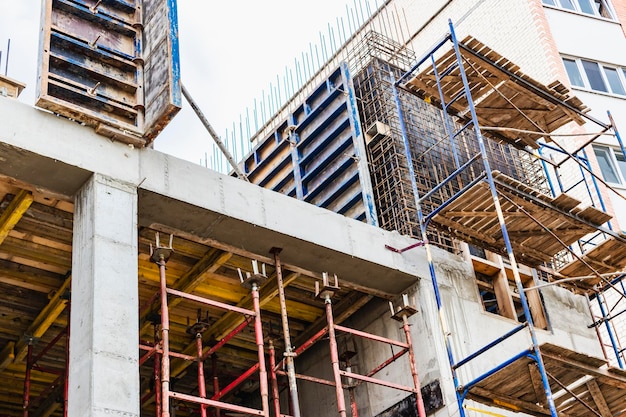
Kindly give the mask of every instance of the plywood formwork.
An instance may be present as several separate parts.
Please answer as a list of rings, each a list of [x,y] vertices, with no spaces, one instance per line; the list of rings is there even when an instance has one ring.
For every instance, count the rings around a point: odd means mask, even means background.
[[[582,125],[584,120],[579,113],[589,110],[577,97],[569,95],[567,88],[558,82],[545,86],[522,72],[519,67],[475,38],[466,37],[459,45],[478,120],[483,128],[488,132],[494,127],[506,127],[498,132],[498,137],[506,140],[516,146],[538,148],[537,139],[543,136],[550,139],[545,133],[550,133],[572,121]],[[447,110],[468,122],[471,118],[468,109],[468,99],[463,95],[464,87],[454,50],[449,50],[436,61],[437,73],[442,76],[441,87],[445,102],[449,103]],[[420,97],[427,98],[434,103],[441,104],[435,69],[430,67],[404,83],[403,87]]]
[[[109,1],[87,0],[83,1],[63,0],[46,0],[43,4],[38,96],[36,105],[93,127],[102,135],[137,146],[143,146],[151,142],[181,108],[182,100],[179,67],[176,4],[167,0]]]
[[[559,416],[582,417],[593,415],[604,417],[621,415],[626,412],[626,400],[623,393],[626,388],[626,372],[621,369],[609,367],[606,361],[551,344],[542,344],[540,349],[553,392]],[[523,356],[499,371],[468,388],[467,398],[486,404],[493,405],[536,416],[550,416],[550,411],[546,405],[546,397],[540,385],[536,363],[530,356]]]

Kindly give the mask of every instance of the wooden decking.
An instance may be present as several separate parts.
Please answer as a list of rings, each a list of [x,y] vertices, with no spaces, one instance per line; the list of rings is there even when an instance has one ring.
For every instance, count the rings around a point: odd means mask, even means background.
[[[600,274],[612,273],[622,271],[626,268],[626,244],[612,237],[610,237],[586,253],[580,255],[580,259],[576,259],[558,270],[559,274],[569,277],[580,277],[593,275],[595,271]],[[600,276],[577,281],[568,285],[578,291],[590,290],[601,281]]]
[[[540,348],[556,407],[560,416],[575,417],[584,417],[596,415],[605,417],[626,415],[626,371],[608,366],[605,360],[593,357],[550,344],[543,344]],[[487,404],[502,407],[536,416],[550,415],[536,362],[531,357],[523,357],[483,380],[469,389],[467,398]]]
[[[518,261],[529,266],[535,266],[545,262],[550,262],[554,255],[566,248],[562,245],[570,245],[611,219],[610,215],[592,207],[579,208],[580,201],[563,194],[555,199],[540,193],[518,181],[494,171],[493,176],[510,240]],[[505,244],[489,187],[486,181],[481,181],[470,188],[432,218],[432,224],[459,239],[501,254],[506,254]]]
[[[525,133],[522,131],[541,131],[549,133],[572,121],[582,125],[583,120],[579,112],[589,111],[577,97],[568,95],[569,90],[558,81],[547,86],[522,73],[519,67],[472,37],[467,37],[459,44],[465,70],[479,121],[482,127],[494,127],[503,126],[517,130],[503,130],[497,131],[497,136],[519,147],[529,146],[533,148],[538,148],[537,140],[541,135]],[[466,120],[470,120],[467,97],[461,95],[464,87],[458,66],[445,75],[441,85],[446,104],[452,102],[448,110]],[[440,98],[434,70],[431,65],[402,86],[418,96],[440,104]],[[442,75],[456,63],[456,57],[452,49],[436,61],[437,73]],[[484,129],[486,134],[496,133],[496,131]],[[549,141],[549,136],[543,136]]]

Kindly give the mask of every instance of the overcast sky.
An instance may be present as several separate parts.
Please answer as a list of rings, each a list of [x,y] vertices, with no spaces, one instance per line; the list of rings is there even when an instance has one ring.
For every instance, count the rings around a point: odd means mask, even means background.
[[[217,132],[222,136],[247,108],[252,111],[255,98],[259,98],[263,89],[267,92],[270,82],[276,83],[276,74],[285,74],[285,65],[293,66],[294,59],[309,49],[309,42],[319,43],[319,32],[327,33],[329,21],[335,26],[338,17],[343,17],[347,27],[346,3],[353,7],[362,4],[357,0],[320,0],[310,1],[288,0],[246,0],[234,1],[178,0],[182,80]],[[41,0],[0,0],[0,48],[3,57],[0,69],[4,75],[7,41],[11,39],[8,76],[25,83],[27,87],[20,98],[25,103],[34,104]],[[211,140],[185,101],[183,110],[154,143],[157,149],[197,163],[212,149]],[[372,6],[382,2],[370,0]]]

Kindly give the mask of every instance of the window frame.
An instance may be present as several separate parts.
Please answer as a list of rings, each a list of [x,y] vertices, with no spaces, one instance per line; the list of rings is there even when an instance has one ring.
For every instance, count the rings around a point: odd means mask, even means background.
[[[566,56],[561,56],[564,69],[573,88],[581,88],[590,91],[602,94],[606,94],[617,97],[626,97],[626,69],[620,66],[578,57]],[[592,87],[590,79],[585,67],[583,63],[588,63],[595,64],[599,70],[599,74],[606,91],[598,89]],[[568,66],[565,61],[574,63],[579,76],[582,81],[583,85],[576,84],[568,70]],[[621,91],[616,92],[607,74],[607,70],[614,70],[621,85]]]
[[[587,16],[593,16],[593,17],[615,21],[616,19],[612,6],[608,0],[542,0],[543,6],[548,6],[575,13]],[[588,5],[592,8],[592,13],[584,12],[580,2],[583,1],[588,2]],[[596,5],[598,2],[605,12],[609,17],[603,15]],[[573,9],[563,5],[566,2],[573,5]]]
[[[608,161],[613,172],[618,181],[619,182],[614,182],[606,179],[605,174],[602,170],[602,166],[598,163],[599,167],[600,166],[602,177],[606,182],[613,185],[617,185],[622,187],[626,187],[626,173],[622,172],[619,162],[617,159],[617,153],[624,157],[621,150],[609,145],[598,145],[594,144],[593,147],[594,152],[594,156],[597,160],[596,150],[601,150],[605,152],[608,156]]]

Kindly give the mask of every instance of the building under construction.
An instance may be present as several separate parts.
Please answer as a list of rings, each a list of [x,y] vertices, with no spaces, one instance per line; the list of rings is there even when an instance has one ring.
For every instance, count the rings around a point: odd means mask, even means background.
[[[451,0],[418,20],[415,7],[399,0],[385,2],[327,65],[256,135],[253,149],[229,177],[145,147],[180,108],[180,74],[164,60],[137,59],[163,52],[176,62],[172,37],[151,35],[149,21],[175,28],[175,1],[134,6],[127,2],[47,1],[43,35],[53,47],[45,49],[39,105],[53,112],[43,112],[14,100],[23,84],[2,78],[0,142],[2,199],[0,223],[0,416],[352,416],[626,416],[626,355],[619,339],[626,336],[624,327],[626,240],[608,194],[616,190],[594,155],[607,136],[623,147],[614,119],[597,118],[563,81],[542,82],[534,65],[519,65],[484,39],[512,18],[521,20],[548,5],[525,0],[489,6],[503,20],[488,28],[472,25],[487,8],[480,1],[470,7]],[[411,41],[384,32],[400,9],[413,21]],[[626,5],[598,8],[619,23]],[[129,82],[134,73],[150,73],[151,85]],[[116,35],[93,41],[102,28]],[[154,42],[147,46],[133,40],[143,36]],[[581,0],[577,18],[586,13]]]

